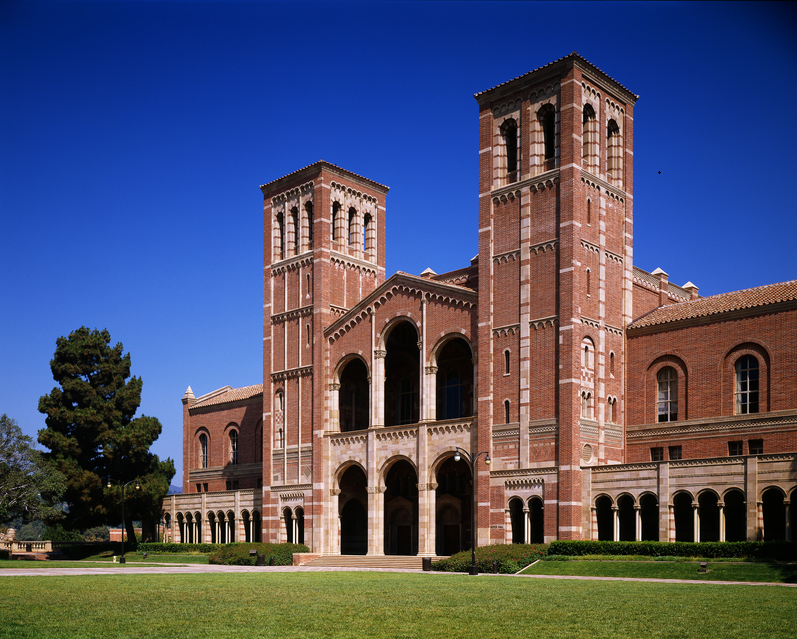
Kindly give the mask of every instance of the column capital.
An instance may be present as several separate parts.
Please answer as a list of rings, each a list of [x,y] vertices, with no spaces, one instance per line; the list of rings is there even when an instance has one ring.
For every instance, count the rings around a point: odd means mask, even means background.
[[[338,383],[330,383],[329,386],[329,390],[332,391],[337,391],[340,389],[341,385]]]
[[[340,488],[330,488],[329,491],[330,496],[338,496],[341,492]]]
[[[433,375],[437,373],[438,372],[438,368],[439,367],[430,365],[426,367],[426,373],[429,375]]]
[[[384,359],[385,358],[387,353],[386,350],[382,350],[378,349],[374,350],[373,354],[374,358],[380,359]]]

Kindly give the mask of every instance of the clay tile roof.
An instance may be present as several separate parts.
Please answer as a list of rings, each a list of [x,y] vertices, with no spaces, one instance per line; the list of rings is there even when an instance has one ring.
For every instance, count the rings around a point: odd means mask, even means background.
[[[797,301],[797,279],[787,282],[779,283],[706,297],[680,303],[662,306],[642,316],[631,323],[628,328],[632,329],[669,323],[688,319],[711,316],[733,311],[755,308],[788,301]]]
[[[204,400],[201,396],[190,408],[202,407],[231,402],[248,399],[263,393],[263,384],[254,385],[238,388],[232,388],[220,393],[210,393],[211,396]]]
[[[635,94],[599,68],[585,59],[574,51],[572,53],[521,75],[517,77],[485,90],[474,94],[474,97],[477,97],[519,79],[562,61],[571,58],[577,58],[579,59],[606,77],[614,82],[623,89],[638,99],[639,96]]]
[[[323,160],[319,160],[319,161],[296,170],[260,186],[261,191],[262,190],[277,182],[293,175],[314,167],[331,167],[349,175],[362,180],[381,187],[387,191],[389,187],[344,168]]]

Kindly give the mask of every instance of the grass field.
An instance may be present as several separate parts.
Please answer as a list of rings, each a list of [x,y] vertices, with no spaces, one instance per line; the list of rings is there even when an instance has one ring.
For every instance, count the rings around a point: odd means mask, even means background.
[[[434,638],[536,636],[549,638],[580,637],[632,638],[794,637],[797,626],[797,589],[782,587],[525,579],[521,577],[351,572],[296,573],[263,573],[252,574],[75,576],[71,577],[0,577],[0,638],[51,638],[228,637],[415,637]]]
[[[690,562],[629,561],[579,560],[569,561],[540,561],[525,569],[521,574],[541,575],[597,576],[668,579],[685,579],[703,581],[735,581],[797,583],[797,564],[744,563],[740,562],[720,563],[708,561],[708,573],[698,573],[699,564]]]

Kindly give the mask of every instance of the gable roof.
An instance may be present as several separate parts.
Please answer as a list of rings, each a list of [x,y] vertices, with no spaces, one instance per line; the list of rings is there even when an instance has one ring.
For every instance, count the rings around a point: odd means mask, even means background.
[[[790,281],[700,298],[690,301],[662,306],[636,319],[628,326],[629,330],[718,315],[738,311],[760,308],[763,313],[768,311],[765,307],[782,303],[794,302],[797,307],[797,280]]]
[[[196,402],[190,406],[190,409],[226,403],[248,399],[262,394],[263,390],[263,383],[260,384],[237,388],[233,388],[228,386],[199,397]]]

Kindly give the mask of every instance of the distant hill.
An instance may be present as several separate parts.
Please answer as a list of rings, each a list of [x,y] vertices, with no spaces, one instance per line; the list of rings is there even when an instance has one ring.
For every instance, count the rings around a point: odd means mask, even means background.
[[[171,495],[172,494],[182,494],[183,491],[181,486],[174,485],[170,485],[169,489],[167,494]]]

